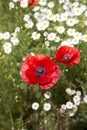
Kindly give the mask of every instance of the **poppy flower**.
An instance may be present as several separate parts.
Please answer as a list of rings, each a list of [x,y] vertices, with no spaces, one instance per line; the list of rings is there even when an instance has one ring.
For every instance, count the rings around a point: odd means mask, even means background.
[[[74,64],[79,64],[80,62],[80,52],[77,48],[64,45],[65,46],[61,46],[58,50],[56,54],[56,57],[54,59],[61,63],[66,64],[68,66],[72,66]]]
[[[21,71],[22,77],[23,80],[28,84],[32,85],[32,86],[36,84],[39,84],[41,89],[48,89],[54,86],[54,83],[55,85],[60,76],[60,70],[58,66],[59,65],[54,64],[54,63],[50,58],[50,57],[42,55],[37,55],[35,56],[28,56],[24,61],[22,65]]]
[[[29,2],[29,6],[36,5],[38,5],[38,0],[28,0]]]

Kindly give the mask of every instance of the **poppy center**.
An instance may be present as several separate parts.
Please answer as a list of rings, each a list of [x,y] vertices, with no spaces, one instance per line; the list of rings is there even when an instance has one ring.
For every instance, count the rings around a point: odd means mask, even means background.
[[[63,60],[68,61],[70,60],[70,57],[68,55],[64,55],[62,58]]]
[[[44,72],[43,68],[41,67],[37,69],[37,72],[41,74]]]
[[[40,76],[46,73],[45,70],[44,66],[40,66],[40,67],[36,69],[36,72],[38,76]]]

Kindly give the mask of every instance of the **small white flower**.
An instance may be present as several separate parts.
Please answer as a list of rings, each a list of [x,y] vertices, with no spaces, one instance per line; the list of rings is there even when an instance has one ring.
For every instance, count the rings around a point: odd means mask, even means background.
[[[71,95],[72,90],[69,88],[67,88],[66,91],[67,94],[70,95]]]
[[[65,30],[64,26],[57,26],[59,27],[55,27],[56,31],[60,34],[63,34]]]
[[[48,13],[47,15],[47,19],[51,21],[55,20],[54,19],[54,17],[53,13]]]
[[[83,12],[83,10],[82,9],[78,7],[74,7],[72,10],[72,12],[73,12],[75,16],[80,16]]]
[[[66,21],[68,18],[68,13],[66,12],[64,13],[62,13],[61,16],[61,21]]]
[[[61,109],[66,110],[66,105],[64,103],[62,106],[61,104]]]
[[[56,37],[56,34],[55,33],[51,33],[47,35],[49,36],[47,37],[49,41],[53,41]]]
[[[67,34],[70,36],[73,36],[75,32],[75,29],[70,28],[67,30]]]
[[[20,2],[20,6],[23,8],[27,8],[28,6],[28,0],[23,0]]]
[[[75,32],[73,35],[74,38],[79,40],[82,39],[82,34],[79,32]]]
[[[53,8],[54,6],[54,2],[49,2],[47,6],[50,8]]]
[[[45,41],[45,43],[46,47],[50,46],[50,45],[49,41]]]
[[[46,37],[48,34],[48,32],[45,32],[42,34]]]
[[[37,30],[42,31],[40,30],[45,30],[45,29],[42,22],[39,22],[36,24]]]
[[[39,0],[39,5],[44,6],[47,4],[47,0]]]
[[[15,7],[15,4],[12,2],[9,3],[9,8],[12,9]]]
[[[44,109],[45,111],[49,111],[51,108],[51,104],[49,103],[45,103],[44,105]]]
[[[30,17],[29,14],[24,15],[24,19],[23,17],[24,21],[28,21]]]
[[[10,42],[5,42],[7,43],[4,43],[3,47],[4,49],[7,48],[11,48],[11,46],[12,46]]]
[[[73,103],[69,101],[66,103],[66,108],[68,109],[72,109],[73,107]]]
[[[15,29],[15,33],[20,32],[20,27],[16,27]]]
[[[57,13],[53,15],[53,20],[51,21],[57,22],[55,21],[60,21],[61,19],[60,20],[60,15]]]
[[[32,104],[32,109],[37,110],[38,110],[39,106],[39,103],[35,102]]]
[[[81,39],[76,38],[78,39],[75,38],[73,39],[72,40],[71,44],[74,45],[79,44],[79,40]]]
[[[68,20],[67,18],[66,24],[69,26],[73,26],[79,22],[79,21],[73,18],[69,18]]]
[[[47,99],[51,98],[52,95],[51,92],[48,91],[44,93],[44,97]]]
[[[76,100],[75,99],[74,104],[78,106],[79,104],[80,106],[80,100]]]
[[[5,32],[3,35],[3,39],[6,40],[8,40],[10,37],[10,33],[9,32]]]
[[[33,40],[37,40],[40,39],[41,34],[36,32],[33,32],[32,35]]]
[[[6,54],[10,54],[12,52],[12,48],[10,47],[6,47],[5,49],[4,47],[4,51]]]
[[[75,113],[78,109],[79,108],[75,105],[73,105],[73,110]]]
[[[75,105],[79,105],[80,104],[80,100],[81,100],[80,96],[76,95],[73,97],[73,100],[75,104]]]
[[[59,42],[60,41],[60,37],[56,36],[57,37],[53,40],[56,42]]]
[[[41,22],[38,22],[36,25],[36,26],[39,31],[44,30],[47,28],[48,28],[49,24],[49,21],[45,20]]]
[[[16,46],[19,44],[19,39],[16,37],[11,37],[11,41],[15,47]]]
[[[76,94],[79,96],[81,96],[81,91],[77,90]]]
[[[34,24],[30,19],[28,22],[27,20],[27,24],[26,22],[24,26],[26,26],[24,27],[28,29],[33,27],[34,25]]]
[[[82,40],[85,42],[87,42],[87,34],[85,34],[82,36]]]

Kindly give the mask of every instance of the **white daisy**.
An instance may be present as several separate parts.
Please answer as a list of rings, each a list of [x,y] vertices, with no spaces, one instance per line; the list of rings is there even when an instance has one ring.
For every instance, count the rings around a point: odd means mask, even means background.
[[[32,109],[37,110],[38,110],[39,106],[39,103],[35,102],[32,104]]]
[[[66,105],[64,103],[62,106],[61,104],[61,109],[66,110]]]
[[[66,12],[64,13],[62,13],[60,17],[61,17],[61,21],[66,21],[68,18],[68,13]]]
[[[28,20],[26,24],[25,22],[25,26],[24,24],[25,28],[27,28],[28,29],[33,27],[34,25],[34,23],[30,20]]]
[[[28,6],[28,0],[23,0],[20,2],[20,6],[23,8],[27,8]]]
[[[56,34],[55,33],[51,33],[47,35],[49,36],[47,37],[49,41],[53,41],[56,37]]]
[[[10,42],[5,42],[3,45],[4,50],[6,48],[11,48],[11,46],[12,46]]]
[[[64,26],[59,26],[55,27],[56,31],[60,34],[62,34],[66,31],[65,30]]]
[[[44,6],[47,4],[47,0],[39,0],[39,5]]]
[[[19,39],[16,37],[11,37],[11,41],[15,47],[16,46],[19,44]]]
[[[77,90],[76,95],[81,96],[82,92],[81,94],[81,91]]]
[[[5,32],[3,35],[3,39],[6,40],[8,40],[10,37],[10,33],[9,32]]]
[[[24,15],[24,19],[23,17],[24,21],[28,21],[30,17],[29,14]]]
[[[83,10],[82,9],[78,7],[74,7],[72,10],[72,12],[73,12],[75,16],[80,16],[83,12]]]
[[[47,99],[51,98],[52,95],[51,92],[48,91],[44,93],[44,97]]]
[[[67,88],[66,91],[67,94],[70,95],[71,95],[72,90],[69,88]]]
[[[44,109],[45,111],[49,111],[51,108],[51,104],[49,103],[45,103],[44,105]]]
[[[46,48],[47,47],[51,46],[50,45],[49,41],[45,41]]]
[[[56,36],[57,37],[53,40],[56,42],[59,42],[60,41],[60,37]]]
[[[66,108],[68,109],[72,109],[73,107],[73,103],[69,101],[66,103]]]
[[[15,33],[20,32],[20,27],[17,26],[15,29]]]
[[[82,39],[82,34],[79,32],[74,32],[73,35],[74,38],[79,40]]]
[[[54,6],[54,2],[50,2],[46,5],[50,8],[53,8]]]
[[[73,36],[75,32],[75,29],[71,28],[68,28],[67,33],[69,36]]]
[[[66,22],[67,25],[69,26],[73,26],[79,22],[79,21],[73,18],[68,18]]]
[[[10,47],[6,47],[5,49],[4,47],[4,51],[6,54],[10,54],[12,52],[12,48]]]
[[[12,9],[15,7],[15,4],[12,2],[9,3],[9,8]]]
[[[40,39],[41,34],[36,32],[33,32],[31,38],[32,36],[33,40],[37,40]]]
[[[75,105],[79,105],[80,104],[80,100],[81,100],[80,96],[76,95],[73,97],[73,101]]]

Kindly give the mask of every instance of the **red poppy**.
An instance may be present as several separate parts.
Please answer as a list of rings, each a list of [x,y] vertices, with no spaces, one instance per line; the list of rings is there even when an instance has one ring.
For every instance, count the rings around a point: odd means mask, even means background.
[[[72,66],[74,64],[79,64],[80,62],[80,52],[77,48],[68,46],[61,46],[58,50],[56,54],[56,55],[55,59],[59,62],[67,65],[68,66]]]
[[[55,85],[60,76],[60,70],[58,66],[59,65],[54,64],[54,63],[50,58],[50,57],[42,55],[37,55],[35,56],[31,56],[27,57],[22,65],[21,71],[22,73],[22,79],[28,84],[32,85],[32,86],[36,84],[39,84],[41,89],[48,89],[54,86],[54,83]]]
[[[38,0],[28,0],[29,6],[36,5],[38,5]],[[24,0],[19,0],[21,2]]]
[[[29,2],[29,6],[32,5],[38,5],[38,0],[28,0]]]

